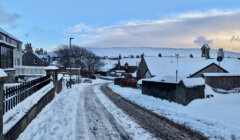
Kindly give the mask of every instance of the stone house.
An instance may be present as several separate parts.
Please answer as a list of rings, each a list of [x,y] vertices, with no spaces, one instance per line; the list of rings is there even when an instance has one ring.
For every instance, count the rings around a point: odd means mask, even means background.
[[[215,63],[211,63],[211,64],[201,69],[194,73],[189,76],[189,77],[193,78],[191,77],[202,77],[204,73],[227,73],[229,72]]]
[[[25,66],[46,66],[48,65],[46,59],[44,57],[40,57],[37,53],[33,52],[33,50],[30,42],[29,44],[27,44],[25,45],[25,49],[22,57],[23,61],[22,64]]]

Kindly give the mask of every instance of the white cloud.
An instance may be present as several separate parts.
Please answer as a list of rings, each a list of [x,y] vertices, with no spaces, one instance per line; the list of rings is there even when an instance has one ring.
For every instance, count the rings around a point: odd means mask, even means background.
[[[240,31],[240,13],[238,10],[226,11],[222,11],[214,9],[209,11],[201,12],[193,12],[170,15],[169,18],[159,19],[161,20],[135,21],[131,21],[124,24],[95,28],[82,24],[82,23],[69,28],[65,31],[69,34],[86,39],[80,44],[85,47],[120,47],[139,46],[160,47],[183,48],[191,48],[200,47],[200,41],[210,43],[214,42],[214,44],[210,44],[215,48],[224,48],[228,50],[232,50],[240,45],[240,44],[233,43],[229,40],[233,34],[238,34]]]
[[[212,44],[213,42],[213,40],[208,40],[203,36],[198,36],[200,37],[196,37],[196,40],[195,38],[194,43],[198,44],[199,45],[208,44]]]

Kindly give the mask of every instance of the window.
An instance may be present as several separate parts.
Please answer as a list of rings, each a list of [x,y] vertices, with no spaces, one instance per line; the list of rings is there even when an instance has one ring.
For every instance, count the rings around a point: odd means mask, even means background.
[[[13,50],[14,49],[3,46],[0,46],[1,48],[1,60],[0,58],[1,62],[1,68],[12,68],[13,66]]]
[[[0,40],[3,40],[3,36],[1,34],[0,36]]]
[[[34,64],[38,64],[38,62],[36,58],[34,60]]]
[[[17,65],[20,65],[20,59],[18,57],[17,61]]]
[[[21,44],[17,43],[17,49],[20,49],[20,45]]]

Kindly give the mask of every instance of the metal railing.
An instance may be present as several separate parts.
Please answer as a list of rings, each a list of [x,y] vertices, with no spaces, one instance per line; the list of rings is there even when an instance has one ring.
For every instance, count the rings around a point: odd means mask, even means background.
[[[37,91],[51,82],[51,80],[50,76],[45,76],[40,78],[39,78],[22,84],[17,86],[12,87],[5,89],[3,93],[4,93],[3,100],[3,113],[5,113],[10,110],[18,104]]]

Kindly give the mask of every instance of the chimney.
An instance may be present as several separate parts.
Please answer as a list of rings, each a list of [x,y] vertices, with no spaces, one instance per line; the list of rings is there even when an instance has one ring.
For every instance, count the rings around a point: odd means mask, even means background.
[[[28,52],[33,52],[33,50],[31,44],[32,43],[29,43],[25,44],[25,50]]]
[[[36,48],[35,53],[39,55],[40,55],[40,53],[39,49]]]
[[[47,55],[47,51],[44,51],[44,55]]]
[[[40,48],[40,55],[43,55],[43,48]]]

